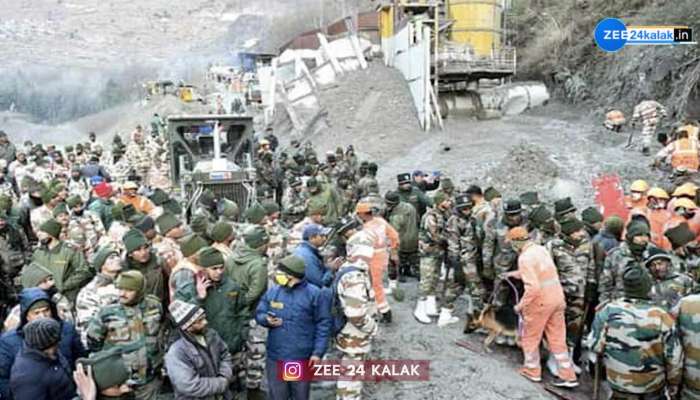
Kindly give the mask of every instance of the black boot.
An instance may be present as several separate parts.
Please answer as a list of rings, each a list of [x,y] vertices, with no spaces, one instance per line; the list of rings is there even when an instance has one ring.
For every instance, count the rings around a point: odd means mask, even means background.
[[[389,324],[392,322],[392,314],[391,310],[388,311],[384,313],[381,313],[381,318],[380,322],[382,323]]]

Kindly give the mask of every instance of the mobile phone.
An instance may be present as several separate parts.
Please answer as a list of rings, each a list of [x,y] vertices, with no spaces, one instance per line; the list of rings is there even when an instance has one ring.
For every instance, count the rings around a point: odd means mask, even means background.
[[[267,315],[272,317],[275,318],[277,317],[275,313],[273,311],[269,311],[268,310]]]

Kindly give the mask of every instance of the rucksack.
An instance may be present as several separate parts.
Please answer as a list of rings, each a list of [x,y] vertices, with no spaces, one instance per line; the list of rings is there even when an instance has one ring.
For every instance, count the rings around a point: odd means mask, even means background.
[[[345,267],[338,271],[335,276],[331,287],[332,293],[332,302],[331,313],[333,318],[332,333],[334,338],[343,328],[347,322],[347,319],[342,309],[342,305],[338,296],[338,285],[343,276],[348,273],[356,271],[361,271],[361,269],[353,266]]]

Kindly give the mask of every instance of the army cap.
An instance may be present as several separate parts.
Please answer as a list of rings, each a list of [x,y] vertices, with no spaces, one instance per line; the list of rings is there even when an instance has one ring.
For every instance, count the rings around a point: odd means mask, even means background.
[[[206,268],[221,266],[224,264],[224,257],[220,251],[212,247],[205,247],[200,250],[197,254],[198,264],[203,267]]]
[[[398,184],[402,184],[411,183],[411,174],[409,173],[404,173],[397,175],[397,178]]]
[[[537,192],[533,191],[529,191],[529,192],[522,193],[519,197],[522,204],[528,206],[534,205],[539,203],[539,197]]]
[[[180,249],[184,257],[189,257],[193,255],[203,248],[208,245],[207,241],[198,234],[194,233],[184,237],[179,241]]]
[[[229,238],[233,235],[233,227],[229,223],[222,221],[215,223],[212,229],[210,235],[211,239],[217,242],[222,242]]]
[[[501,198],[502,196],[500,192],[493,187],[488,187],[484,192],[484,197],[486,201],[490,201],[496,198]]]
[[[582,219],[585,223],[592,224],[603,222],[603,215],[599,212],[597,208],[593,207],[588,207],[582,211],[581,215]]]
[[[583,229],[584,229],[585,225],[579,220],[575,218],[571,218],[573,219],[568,219],[560,223],[561,231],[564,235],[570,235]]]
[[[531,211],[528,216],[529,221],[537,227],[541,226],[549,220],[553,218],[553,214],[549,211],[545,205],[540,205]]]
[[[399,194],[395,191],[388,191],[385,195],[385,200],[386,204],[391,205],[396,205],[400,203],[400,198]]]
[[[555,214],[557,217],[561,216],[570,212],[575,212],[576,210],[575,206],[574,206],[570,197],[567,197],[562,199],[555,201]]]
[[[158,230],[161,235],[165,235],[171,230],[183,224],[176,216],[168,212],[165,212],[159,216],[155,221],[157,226],[158,226]]]
[[[516,199],[512,199],[507,201],[506,201],[503,207],[503,210],[506,215],[510,215],[519,214],[522,212],[522,206],[520,201]]]
[[[457,196],[455,200],[455,206],[457,209],[470,208],[474,206],[474,203],[470,196],[466,194],[462,194],[458,196]]]
[[[250,247],[255,249],[261,247],[269,242],[269,237],[267,233],[263,227],[255,225],[250,227],[246,229],[243,235],[245,243]]]
[[[651,246],[648,252],[644,261],[646,267],[650,267],[651,263],[655,260],[662,259],[669,261],[673,260],[672,259],[670,254],[664,250],[654,246]]]

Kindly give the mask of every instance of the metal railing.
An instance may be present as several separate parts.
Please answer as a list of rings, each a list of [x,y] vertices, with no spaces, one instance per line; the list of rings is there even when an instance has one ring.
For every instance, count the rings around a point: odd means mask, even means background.
[[[515,74],[517,63],[517,57],[516,48],[512,47],[504,47],[500,49],[492,51],[492,55],[484,57],[476,56],[470,46],[447,41],[440,50],[438,54],[438,67],[442,73],[468,73],[481,72],[504,73]]]

